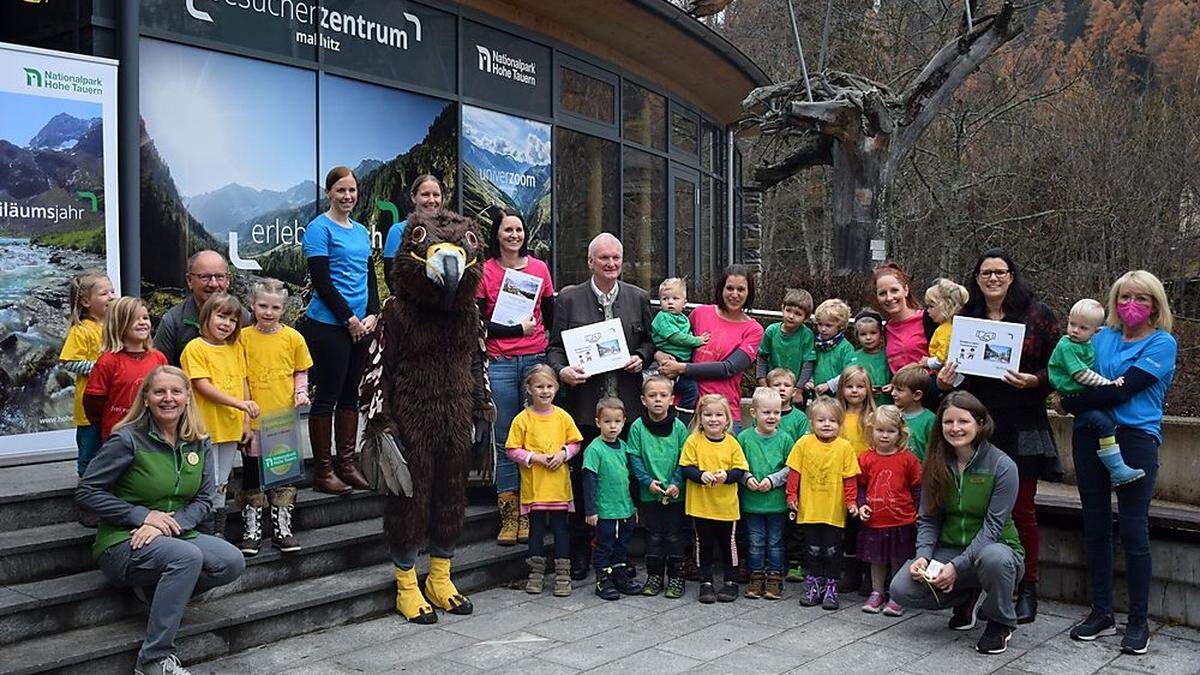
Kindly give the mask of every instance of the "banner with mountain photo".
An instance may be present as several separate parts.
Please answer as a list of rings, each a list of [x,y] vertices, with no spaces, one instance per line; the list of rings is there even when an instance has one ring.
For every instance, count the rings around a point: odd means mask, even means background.
[[[231,292],[244,301],[254,279],[273,276],[287,283],[291,292],[284,317],[291,322],[300,312],[299,290],[307,275],[301,247],[304,226],[315,216],[318,207],[317,162],[317,75],[313,71],[151,39],[141,39],[140,97],[142,128],[141,172],[142,290],[151,307],[151,316],[158,317],[182,297],[187,256],[201,249],[215,249],[232,262]]]
[[[106,272],[119,289],[116,135],[116,61],[0,43],[0,330],[0,438],[0,455],[29,452],[43,448],[64,449],[73,447],[73,402],[76,377],[57,368],[59,352],[69,326],[69,279],[86,269]]]
[[[498,208],[511,207],[524,216],[529,252],[549,264],[552,256],[551,195],[551,125],[464,104],[462,115],[462,172],[463,214],[487,223]]]

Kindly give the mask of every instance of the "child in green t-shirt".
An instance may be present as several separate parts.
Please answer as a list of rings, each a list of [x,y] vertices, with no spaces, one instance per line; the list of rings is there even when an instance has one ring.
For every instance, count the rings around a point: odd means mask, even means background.
[[[782,401],[775,389],[760,386],[754,393],[751,405],[751,414],[755,422],[754,428],[744,430],[738,436],[749,467],[743,478],[739,497],[742,513],[741,518],[748,535],[748,566],[752,576],[744,594],[746,598],[776,600],[782,596],[784,576],[785,554],[784,536],[788,520],[785,488],[789,471],[785,462],[794,442],[778,428]]]
[[[814,334],[806,323],[813,310],[813,300],[811,294],[801,289],[789,288],[785,292],[782,304],[783,321],[767,326],[759,347],[756,363],[756,379],[759,386],[771,387],[767,380],[768,373],[781,367],[790,370],[797,386],[801,388],[811,380],[816,358]]]
[[[766,386],[776,391],[781,399],[781,413],[778,425],[779,431],[790,439],[792,443],[804,434],[808,433],[809,427],[807,415],[801,410],[793,406],[794,395],[796,390],[795,377],[792,371],[787,368],[781,367],[769,371],[765,379]]]
[[[642,386],[641,400],[647,413],[630,425],[627,441],[630,468],[639,486],[638,505],[639,521],[645,532],[647,578],[642,593],[651,596],[665,591],[665,597],[672,599],[680,598],[686,590],[683,571],[685,551],[691,542],[684,539],[684,479],[679,468],[679,456],[688,434],[686,426],[677,417],[671,406],[673,398],[671,379],[658,375],[646,378]]]
[[[583,496],[586,523],[595,528],[595,544],[593,559],[596,575],[596,594],[606,600],[617,600],[621,594],[632,595],[640,593],[643,587],[634,581],[627,563],[627,550],[636,520],[631,494],[626,444],[618,437],[625,423],[624,404],[614,397],[604,397],[597,403],[596,422],[601,434],[585,449],[582,465]]]
[[[854,329],[859,346],[850,356],[846,366],[855,365],[863,367],[870,378],[876,406],[894,403],[890,394],[892,374],[884,347],[883,321],[881,316],[872,309],[863,309],[855,316]],[[831,391],[837,391],[836,377],[830,384]]]
[[[851,310],[845,302],[839,299],[833,298],[822,302],[817,308],[814,314],[817,324],[817,334],[815,339],[816,359],[812,381],[807,384],[807,389],[817,395],[831,395],[837,390],[829,387],[829,382],[842,373],[855,349],[845,337],[844,332],[849,322]]]
[[[895,405],[900,409],[909,432],[908,448],[923,462],[936,418],[935,414],[924,406],[925,396],[932,386],[932,381],[928,370],[915,362],[899,369],[892,378],[892,388],[891,393]]]
[[[1104,321],[1106,309],[1095,299],[1082,299],[1073,306],[1069,313],[1067,334],[1061,337],[1051,355],[1047,368],[1050,384],[1063,396],[1077,395],[1090,388],[1104,386],[1123,386],[1124,379],[1109,380],[1095,371],[1095,352],[1090,340]],[[1084,427],[1092,429],[1099,437],[1098,457],[1109,472],[1112,485],[1121,485],[1137,481],[1145,476],[1145,470],[1131,468],[1123,460],[1115,436],[1115,421],[1108,410],[1091,410],[1075,415],[1075,428]]]
[[[695,348],[708,343],[711,337],[708,333],[698,336],[694,335],[688,317],[683,313],[687,300],[686,282],[679,278],[666,278],[659,284],[659,294],[661,309],[655,316],[651,324],[651,337],[656,349],[671,355],[682,363],[690,363]],[[679,408],[689,413],[694,411],[698,393],[698,386],[694,380],[685,376],[679,376],[676,381],[674,388],[679,397]]]

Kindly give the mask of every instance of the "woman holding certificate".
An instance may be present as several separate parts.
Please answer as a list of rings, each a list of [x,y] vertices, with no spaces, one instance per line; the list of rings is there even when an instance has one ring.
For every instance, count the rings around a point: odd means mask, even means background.
[[[1109,292],[1107,325],[1091,339],[1095,349],[1095,372],[1109,378],[1124,377],[1122,385],[1095,387],[1063,400],[1063,406],[1075,415],[1090,410],[1108,410],[1116,423],[1116,437],[1126,464],[1145,471],[1145,478],[1117,488],[1119,534],[1126,560],[1125,573],[1128,585],[1129,615],[1121,645],[1123,653],[1145,654],[1150,636],[1147,620],[1151,575],[1151,552],[1148,528],[1148,512],[1158,468],[1158,458],[1165,393],[1172,382],[1176,367],[1177,343],[1171,333],[1173,318],[1162,283],[1152,273],[1138,270],[1127,273],[1116,281]],[[1073,639],[1088,641],[1116,632],[1113,614],[1113,589],[1114,569],[1112,540],[1111,487],[1109,475],[1098,457],[1099,435],[1088,426],[1077,426],[1073,435],[1073,456],[1083,512],[1083,527],[1091,614],[1069,632]]]
[[[1039,478],[1058,478],[1063,472],[1044,403],[1051,390],[1047,373],[1049,357],[1060,336],[1060,329],[1052,311],[1035,297],[1011,256],[1002,249],[991,249],[982,253],[975,265],[968,301],[960,316],[1023,324],[1025,329],[1019,368],[1007,370],[1001,378],[962,375],[957,372],[957,363],[952,360],[938,372],[937,381],[939,389],[948,390],[960,387],[974,394],[987,408],[996,424],[991,441],[1014,460],[1018,469],[1019,488],[1013,516],[1025,554],[1025,575],[1018,586],[1016,611],[1018,623],[1030,623],[1036,618],[1039,543],[1035,506],[1035,498]]]
[[[495,427],[495,485],[501,517],[501,529],[496,541],[502,545],[513,545],[528,538],[528,518],[519,514],[518,494],[520,479],[518,467],[508,458],[504,445],[513,419],[523,408],[522,384],[526,372],[535,365],[544,363],[548,342],[546,326],[552,321],[554,290],[549,270],[545,263],[529,254],[524,221],[517,211],[506,207],[492,218],[488,243],[488,257],[483,266],[483,279],[476,293],[481,315],[487,322],[486,348],[489,360],[488,372],[491,391],[497,411]]]

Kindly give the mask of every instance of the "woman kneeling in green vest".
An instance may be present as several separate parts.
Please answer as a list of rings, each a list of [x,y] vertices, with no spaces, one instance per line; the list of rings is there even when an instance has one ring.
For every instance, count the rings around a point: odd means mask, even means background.
[[[116,426],[81,479],[75,500],[101,518],[92,552],[102,573],[115,585],[132,588],[149,602],[149,617],[146,637],[139,652],[135,672],[139,675],[186,674],[175,653],[174,640],[188,600],[196,594],[235,581],[244,569],[244,558],[236,547],[217,537],[196,533],[195,528],[211,510],[215,492],[209,440],[193,401],[189,379],[178,367],[157,367],[146,377],[126,416]]]
[[[1013,589],[1024,571],[1024,555],[1011,514],[1018,494],[1018,476],[1015,462],[988,441],[994,424],[985,406],[969,392],[957,391],[947,395],[940,406],[924,466],[915,558],[895,575],[890,586],[891,599],[905,607],[936,609],[955,607],[948,627],[962,632],[974,628],[977,614],[988,622],[975,648],[983,654],[1003,653],[1016,624]],[[980,605],[981,591],[986,594]]]

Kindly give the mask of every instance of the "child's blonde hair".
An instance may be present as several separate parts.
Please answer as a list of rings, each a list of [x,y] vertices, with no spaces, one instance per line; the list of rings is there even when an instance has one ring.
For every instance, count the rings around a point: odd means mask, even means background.
[[[89,316],[82,304],[85,300],[89,299],[94,289],[100,282],[110,280],[106,274],[98,270],[87,270],[74,276],[71,280],[69,289],[70,325],[74,326],[79,324]]]
[[[715,405],[721,407],[725,415],[726,419],[724,427],[724,432],[729,433],[732,427],[732,411],[729,402],[724,396],[717,394],[706,394],[697,401],[695,413],[689,426],[690,433],[695,434],[703,433],[700,422],[704,409],[710,406]]]
[[[819,321],[826,320],[831,322],[838,326],[839,331],[844,331],[849,322],[851,311],[849,305],[840,299],[834,298],[830,298],[821,303],[816,309],[813,316]]]
[[[806,415],[812,424],[816,414],[820,411],[832,412],[836,418],[840,427],[844,419],[845,413],[845,409],[839,401],[827,395],[820,395],[807,406]]]
[[[232,332],[223,340],[224,344],[233,344],[237,342],[240,330],[243,326],[243,309],[241,303],[232,295],[225,293],[217,293],[210,296],[204,304],[199,313],[199,333],[207,339],[211,339],[208,326],[211,318],[214,314],[234,318],[235,326]]]
[[[127,413],[113,428],[114,432],[125,426],[140,423],[150,413],[145,399],[154,380],[160,375],[168,375],[179,379],[188,395],[188,399],[179,419],[178,438],[184,441],[198,441],[208,437],[202,418],[197,409],[190,379],[181,369],[169,365],[155,367],[144,379]]]
[[[655,374],[645,378],[642,384],[641,390],[643,395],[652,384],[665,384],[669,390],[673,391],[674,385],[674,381],[662,375]]]
[[[891,382],[893,388],[901,387],[915,393],[919,392],[924,396],[930,391],[932,384],[928,371],[919,364],[913,363],[900,368],[893,376]]]
[[[103,325],[101,348],[103,352],[121,352],[132,346],[125,344],[124,334],[137,320],[140,311],[148,311],[147,305],[139,298],[126,296],[119,298],[110,303]],[[152,339],[148,336],[141,347],[145,350],[152,348]]]
[[[543,377],[549,379],[557,387],[560,382],[553,368],[545,364],[536,364],[528,370],[523,381],[523,387],[528,389],[533,381],[539,377]]]
[[[778,367],[768,372],[765,379],[769,386],[776,378],[785,377],[789,378],[793,387],[796,385],[796,375],[791,369],[783,367]]]
[[[865,439],[868,431],[866,421],[874,412],[876,408],[874,399],[873,386],[870,376],[864,367],[857,365],[852,365],[846,367],[839,376],[837,393],[836,397],[845,410],[849,411],[851,407],[845,396],[845,388],[850,381],[859,378],[865,381],[867,388],[867,392],[863,402],[860,417],[860,427]]]
[[[686,297],[687,293],[687,287],[684,279],[677,277],[671,277],[663,280],[658,287],[658,292],[660,297],[665,293],[672,290],[677,291]]]
[[[754,391],[751,401],[751,406],[755,408],[765,404],[774,404],[782,406],[782,397],[773,388],[767,387],[757,387]]]
[[[969,292],[965,287],[948,278],[938,278],[925,292],[925,301],[928,307],[935,309],[944,317],[943,321],[948,320],[959,313],[969,298]]]
[[[253,284],[249,298],[252,305],[260,295],[269,295],[281,297],[285,299],[290,295],[287,286],[282,281],[272,278],[262,278]]]
[[[902,413],[896,405],[884,404],[875,409],[872,414],[863,417],[868,431],[873,431],[875,427],[882,424],[894,427],[899,431],[897,446],[903,448],[907,448],[910,434]]]
[[[787,308],[789,307],[803,311],[806,317],[812,315],[814,304],[812,296],[809,292],[803,289],[793,288],[786,288],[782,302],[782,307]]]
[[[624,418],[626,412],[624,404],[619,398],[613,397],[603,397],[597,402],[596,409],[596,420],[600,418],[602,412],[606,410],[619,411]]]
[[[1076,302],[1070,310],[1069,315],[1071,317],[1080,318],[1095,326],[1099,326],[1103,324],[1106,313],[1104,306],[1096,300],[1089,298],[1085,298]]]

